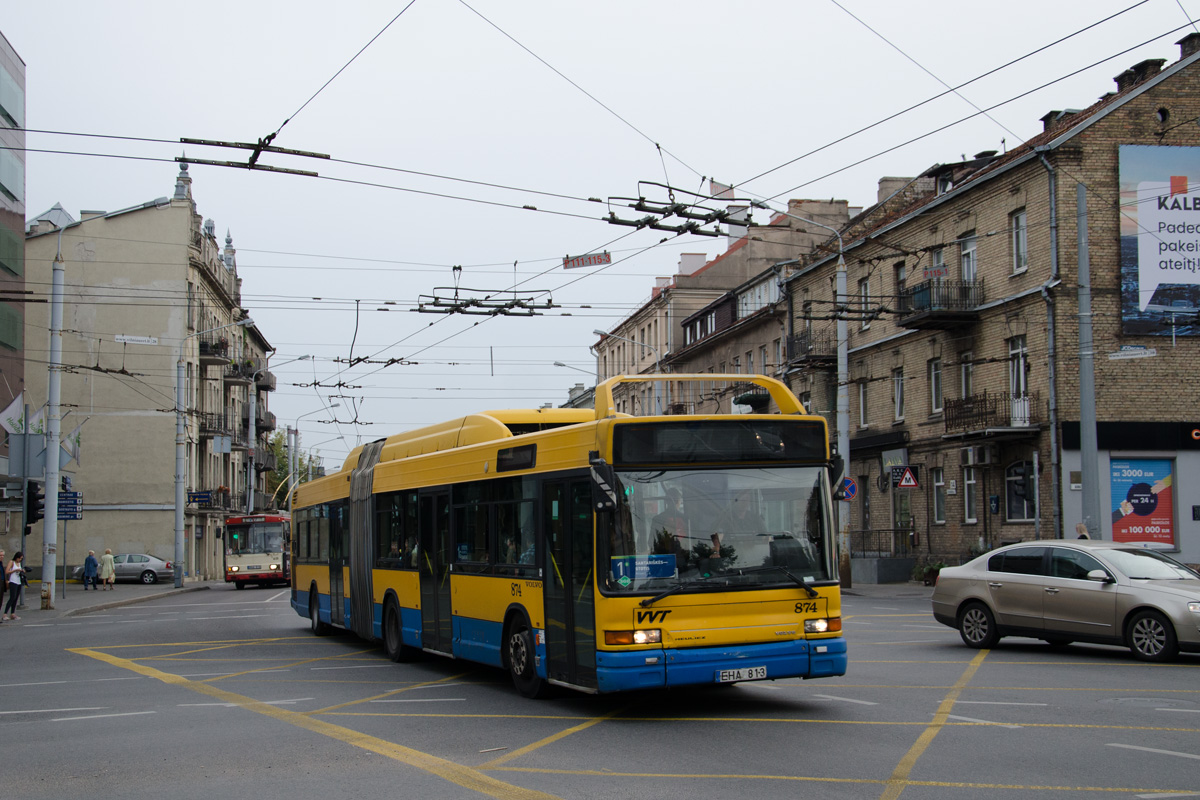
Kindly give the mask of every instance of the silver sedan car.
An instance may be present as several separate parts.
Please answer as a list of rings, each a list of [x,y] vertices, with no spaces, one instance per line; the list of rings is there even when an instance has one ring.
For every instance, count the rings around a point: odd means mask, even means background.
[[[1060,647],[1075,641],[1127,646],[1138,660],[1165,661],[1174,658],[1179,651],[1200,652],[1200,574],[1145,545],[1095,540],[1026,541],[985,553],[964,565],[941,570],[931,599],[936,620],[958,630],[964,643],[973,648],[991,648],[1001,636],[1034,637]]]
[[[162,581],[172,581],[174,577],[174,571],[172,563],[148,554],[116,554],[114,558],[114,565],[115,581],[139,581],[145,584],[152,584]],[[77,566],[73,572],[73,578],[82,579],[83,566]]]

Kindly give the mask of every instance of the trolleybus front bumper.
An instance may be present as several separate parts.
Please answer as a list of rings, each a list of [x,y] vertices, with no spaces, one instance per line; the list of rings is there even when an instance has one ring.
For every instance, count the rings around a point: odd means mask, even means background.
[[[718,683],[722,674],[732,670],[766,667],[766,677],[754,679],[813,678],[845,675],[847,665],[847,644],[843,637],[795,641],[723,647],[597,652],[597,674],[599,691],[603,693],[648,688]]]

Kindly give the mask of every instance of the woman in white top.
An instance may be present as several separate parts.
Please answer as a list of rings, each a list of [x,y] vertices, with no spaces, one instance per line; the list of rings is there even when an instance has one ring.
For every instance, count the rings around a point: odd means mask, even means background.
[[[16,552],[6,568],[5,574],[9,596],[4,608],[4,613],[0,620],[15,620],[19,619],[15,612],[20,593],[22,576],[24,572],[22,552]]]

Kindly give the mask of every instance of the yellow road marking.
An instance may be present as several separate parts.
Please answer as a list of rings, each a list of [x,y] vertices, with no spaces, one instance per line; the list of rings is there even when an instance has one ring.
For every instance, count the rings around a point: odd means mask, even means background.
[[[450,676],[441,679],[419,683],[395,689],[376,695],[303,713],[309,715],[326,714],[339,709],[391,696],[396,694],[442,683],[460,678],[471,673],[463,673],[458,675]]]
[[[178,646],[193,647],[204,645],[235,644],[277,644],[294,641],[306,641],[316,644],[323,644],[332,645],[338,643],[334,641],[324,642],[319,641],[313,642],[312,636],[299,636],[297,637],[278,637],[259,639],[222,640],[191,642],[172,642],[114,645],[103,645],[105,650],[162,647],[174,647]]]
[[[942,700],[932,721],[901,760],[887,782],[887,787],[881,796],[881,800],[894,800],[899,797],[906,785],[912,769],[917,761],[946,723],[955,703],[981,665],[990,651],[985,649],[978,653],[953,687]]]
[[[481,770],[495,767],[560,740],[568,736],[591,727],[603,721],[613,718],[626,709],[620,708],[585,722],[503,755],[481,765]]]
[[[331,660],[340,660],[344,657],[338,654],[333,656],[304,659],[287,663],[281,663],[266,669],[279,669],[288,668],[305,664]],[[205,678],[203,682],[209,683],[218,681],[256,673],[263,670],[260,668],[230,674]],[[345,654],[345,656],[351,656],[370,651],[356,651],[358,652]]]
[[[694,773],[677,774],[667,773],[640,773],[599,770],[572,770],[544,768],[498,767],[496,771],[597,777],[646,778],[680,780],[696,779],[747,780],[842,784],[886,784],[883,779],[754,774],[716,774]],[[1194,790],[1155,788],[1080,786],[997,784],[945,781],[911,780],[906,783],[911,786],[1028,791],[1066,791],[1120,793],[1167,793],[1175,791],[1181,792]]]
[[[193,681],[122,658],[87,648],[77,648],[68,651],[82,655],[159,680],[169,685],[181,687],[303,729],[310,731],[418,768],[463,787],[502,800],[560,800],[553,795],[505,783],[471,768],[409,748],[298,713],[262,703],[251,698],[221,689],[206,683]]]

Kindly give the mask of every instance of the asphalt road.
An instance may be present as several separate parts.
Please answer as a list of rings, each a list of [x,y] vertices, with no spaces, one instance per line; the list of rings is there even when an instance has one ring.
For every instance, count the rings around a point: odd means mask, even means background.
[[[500,671],[440,658],[393,665],[376,646],[347,635],[314,638],[281,589],[236,591],[219,586],[74,616],[35,612],[0,627],[0,769],[5,796],[27,798],[88,796],[197,798],[228,794],[265,799],[317,796],[427,798],[640,798],[975,798],[1200,797],[1200,657],[1188,656],[1169,666],[1140,663],[1118,648],[1074,646],[1056,650],[1034,640],[1006,639],[990,651],[967,650],[954,631],[935,622],[920,587],[885,588],[844,601],[851,667],[844,679],[752,683],[685,691],[600,697],[566,694],[544,701],[523,700]]]

